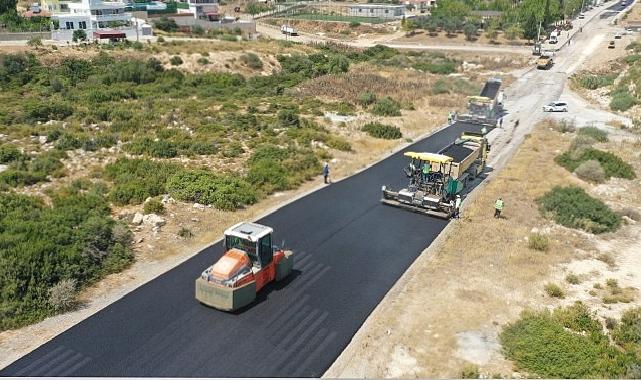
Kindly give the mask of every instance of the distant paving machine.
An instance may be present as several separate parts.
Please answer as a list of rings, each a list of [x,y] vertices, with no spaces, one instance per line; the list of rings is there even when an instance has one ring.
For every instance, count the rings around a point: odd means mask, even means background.
[[[450,218],[455,210],[454,204],[456,195],[461,193],[471,181],[484,172],[490,147],[484,134],[470,132],[464,132],[460,138],[438,153],[427,153],[405,152],[405,156],[410,158],[409,166],[403,170],[409,179],[409,185],[397,192],[390,189],[386,186],[382,187],[383,197],[381,201],[385,204],[394,206],[429,215],[445,218]]]
[[[500,78],[490,78],[485,84],[479,96],[470,96],[468,99],[467,112],[459,116],[458,120],[481,124],[494,125],[501,114],[503,109],[504,95],[500,89],[502,82]]]
[[[195,281],[195,298],[203,304],[225,311],[233,311],[248,305],[256,298],[257,292],[270,282],[283,280],[291,273],[294,261],[293,252],[277,248],[272,245],[273,228],[254,223],[243,222],[233,226],[225,231],[224,244],[225,253],[215,264],[208,268]]]

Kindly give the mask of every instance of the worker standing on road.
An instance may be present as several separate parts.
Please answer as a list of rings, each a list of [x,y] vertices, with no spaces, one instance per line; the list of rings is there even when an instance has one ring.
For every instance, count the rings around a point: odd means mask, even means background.
[[[503,120],[502,116],[500,119],[499,117],[499,128],[502,128]]]
[[[324,183],[327,184],[329,183],[329,167],[328,162],[325,162],[323,167],[323,171]]]
[[[496,200],[495,205],[495,212],[494,217],[496,218],[500,218],[501,213],[504,206],[504,203],[501,197],[500,197]]]
[[[453,117],[452,112],[449,112],[448,115],[448,125],[451,125],[452,123],[452,119]]]
[[[455,205],[454,218],[458,218],[457,219],[460,217],[460,213],[461,199],[460,195],[457,194],[456,196]]]

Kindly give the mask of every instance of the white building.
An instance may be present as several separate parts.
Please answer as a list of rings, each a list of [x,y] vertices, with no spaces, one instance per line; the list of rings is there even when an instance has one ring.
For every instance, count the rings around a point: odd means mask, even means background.
[[[219,18],[219,7],[218,0],[188,0],[189,8],[190,13],[192,13],[196,19],[213,21],[217,21]]]
[[[349,16],[368,17],[375,18],[402,18],[405,14],[405,5],[380,4],[357,4],[353,5],[348,5]]]
[[[85,30],[88,41],[110,39],[135,39],[140,36],[140,31],[137,31],[137,25],[132,20],[131,13],[125,11],[125,4],[121,2],[106,1],[98,0],[83,0],[79,2],[68,2],[68,11],[64,12],[56,12],[51,16],[54,23],[54,30],[52,34],[54,40],[71,41],[74,30]]]

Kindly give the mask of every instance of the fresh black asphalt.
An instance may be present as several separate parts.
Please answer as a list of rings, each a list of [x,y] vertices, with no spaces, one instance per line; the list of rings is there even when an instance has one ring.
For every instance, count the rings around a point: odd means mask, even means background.
[[[296,260],[293,274],[287,280],[264,289],[254,304],[238,313],[225,313],[199,304],[194,298],[194,279],[223,254],[221,244],[209,247],[180,265],[128,294],[123,298],[71,328],[1,371],[0,376],[87,376],[226,377],[320,377],[347,345],[355,333],[393,285],[412,263],[446,226],[447,222],[380,204],[381,185],[401,186],[406,183],[402,169],[407,162],[400,152],[356,175],[326,187],[287,205],[259,221],[275,228],[274,242],[295,250]],[[468,124],[449,127],[404,150],[436,152],[448,145],[465,130],[480,131]],[[403,308],[391,312],[404,313]]]

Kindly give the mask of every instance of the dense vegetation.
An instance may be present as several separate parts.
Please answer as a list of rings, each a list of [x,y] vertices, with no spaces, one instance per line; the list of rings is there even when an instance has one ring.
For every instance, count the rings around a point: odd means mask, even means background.
[[[563,153],[554,159],[557,163],[570,171],[574,171],[584,162],[592,160],[598,161],[603,169],[607,178],[614,177],[632,179],[637,177],[631,165],[622,160],[621,158],[612,153],[592,148],[584,148],[586,149],[571,150]]]
[[[601,201],[588,195],[583,189],[573,186],[566,187],[556,187],[551,190],[538,199],[538,201],[541,211],[546,215],[548,215],[558,223],[566,227],[582,229],[596,234],[615,230],[621,225],[621,218],[617,215],[606,205]]]
[[[397,139],[402,138],[402,134],[399,128],[389,125],[383,124],[376,122],[371,122],[365,124],[362,128],[362,130],[372,137],[384,139]]]
[[[52,195],[52,205],[48,206],[39,198],[11,193],[0,193],[0,276],[3,280],[0,289],[0,329],[5,329],[36,321],[52,313],[57,306],[49,302],[50,289],[62,280],[73,280],[80,286],[86,285],[103,275],[117,271],[130,263],[132,256],[129,246],[130,234],[128,230],[111,219],[108,204],[96,188],[88,191],[69,188]]]
[[[610,343],[608,335],[604,334],[602,325],[588,310],[583,304],[577,303],[567,308],[559,308],[554,311],[524,312],[519,320],[505,327],[500,336],[506,357],[514,361],[520,369],[544,378],[619,378],[623,377],[638,378],[641,361],[636,353],[640,350],[641,332],[638,327],[641,323],[641,315],[638,308],[625,313],[619,325],[615,327],[611,334],[615,344]]]

